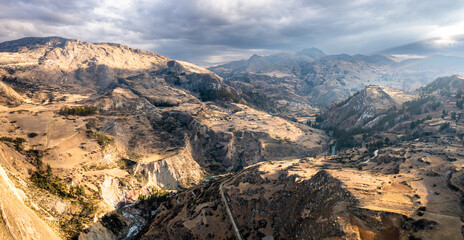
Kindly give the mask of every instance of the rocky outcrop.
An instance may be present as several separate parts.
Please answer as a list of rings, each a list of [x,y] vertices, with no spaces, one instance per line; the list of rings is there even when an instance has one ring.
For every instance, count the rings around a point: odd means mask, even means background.
[[[104,92],[117,87],[129,85],[136,94],[145,94],[145,97],[151,97],[142,90],[158,88],[164,86],[153,86],[154,81],[163,84],[167,83],[182,87],[201,95],[204,100],[240,100],[235,90],[225,85],[217,75],[205,69],[186,62],[171,60],[155,53],[132,48],[123,45],[110,43],[88,43],[73,39],[67,39],[55,37],[48,38],[27,38],[8,42],[0,43],[0,79],[12,85],[16,90],[26,93],[28,89],[78,93],[95,93],[95,91]],[[27,67],[22,63],[28,62]]]
[[[173,156],[161,160],[150,162],[143,162],[138,164],[135,169],[135,174],[140,173],[147,178],[144,188],[150,187],[153,187],[169,189],[178,189],[179,187],[184,188],[196,185],[202,180],[205,175],[205,171],[201,167],[192,157],[190,144],[187,141],[186,145],[183,149]]]
[[[416,95],[399,90],[394,90],[383,86],[371,85],[360,91],[343,101],[335,104],[324,114],[323,118],[326,119],[322,123],[322,128],[333,128],[335,127],[346,130],[357,128],[369,129],[379,124],[381,119],[387,114],[393,110],[400,109],[404,102],[413,100],[417,97]]]

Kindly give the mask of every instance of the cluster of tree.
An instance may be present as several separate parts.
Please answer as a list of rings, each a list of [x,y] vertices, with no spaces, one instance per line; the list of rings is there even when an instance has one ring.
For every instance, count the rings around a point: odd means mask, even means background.
[[[366,147],[367,147],[369,152],[374,152],[376,150],[385,146],[387,146],[391,143],[389,138],[387,136],[384,140],[380,140],[367,144]]]
[[[38,136],[38,134],[34,132],[30,132],[32,133],[28,133],[27,135],[29,138],[33,138],[37,136]]]
[[[461,99],[462,97],[462,89],[458,89],[455,96],[457,99]]]
[[[156,201],[163,201],[166,199],[170,192],[164,188],[161,188],[153,187],[148,191],[150,191],[149,194],[145,195],[143,194],[139,194],[138,200],[142,203],[152,203]]]
[[[387,111],[383,113],[375,125],[368,129],[361,131],[363,132],[372,133],[378,131],[382,131],[386,129],[395,125],[395,120],[398,116],[399,115],[399,111],[394,107],[387,110]],[[373,117],[372,119],[369,120],[373,120]]]
[[[31,175],[30,179],[38,188],[44,189],[53,194],[59,196],[63,198],[77,198],[84,195],[83,187],[79,187],[75,188],[71,187],[69,191],[67,190],[66,186],[58,176],[54,175],[51,166],[47,164],[44,168],[43,163],[44,152],[40,150],[34,149],[30,149],[25,152],[26,157],[36,166],[37,170]]]
[[[464,100],[457,100],[456,103],[456,107],[460,109],[463,109],[463,106]]]
[[[114,144],[114,139],[110,137],[103,133],[97,131],[95,132],[91,130],[87,130],[89,131],[86,131],[87,137],[91,138],[96,139],[102,150],[104,150],[109,146]]]
[[[23,143],[26,142],[26,139],[19,137],[14,138],[8,137],[0,137],[0,141],[1,141],[6,143],[11,147],[10,143],[18,152],[21,152],[24,148]]]
[[[164,101],[158,101],[148,100],[151,104],[157,107],[161,107],[159,108],[166,107],[175,107],[180,105],[180,102]]]
[[[43,160],[42,160],[45,154],[43,150],[31,149],[25,150],[23,145],[26,141],[26,139],[18,137],[17,138],[5,137],[0,137],[0,141],[7,143],[5,144],[13,145],[18,152],[25,155],[29,161],[31,163],[36,167],[36,171],[31,174],[29,180],[37,187],[45,190],[51,194],[74,201],[82,206],[82,212],[71,220],[62,225],[62,229],[66,232],[68,238],[72,238],[78,236],[79,233],[84,230],[85,225],[91,222],[96,208],[91,199],[86,195],[83,186],[78,186],[74,187],[72,186],[68,188],[65,182],[58,176],[54,174],[50,165],[44,166]]]
[[[69,239],[77,239],[78,234],[83,231],[86,225],[92,221],[95,210],[96,212],[96,207],[93,202],[85,192],[84,187],[80,186],[70,186],[69,189],[61,178],[53,173],[52,169],[49,164],[44,168],[41,162],[37,169],[30,177],[31,182],[35,184],[38,187],[47,191],[52,194],[65,199],[68,199],[81,205],[82,209],[81,213],[77,216],[73,217],[70,221],[65,222],[61,227]]]
[[[463,108],[464,99],[462,99],[462,89],[458,89],[455,96],[456,98],[456,107],[460,109],[464,109]]]
[[[410,129],[414,129],[416,126],[420,126],[419,125],[427,120],[431,120],[433,118],[430,115],[424,118],[420,119],[419,119],[415,121],[411,121],[410,125]]]
[[[30,149],[26,151],[25,152],[26,157],[28,157],[29,161],[33,164],[38,167],[42,167],[43,163],[42,161],[44,154],[44,152],[40,150],[34,149]]]
[[[332,135],[336,140],[338,149],[342,149],[347,148],[352,148],[360,145],[355,141],[354,136],[356,135],[356,131],[347,131],[343,129],[333,128],[329,129],[325,129],[328,131],[333,133]]]
[[[450,122],[445,122],[447,123],[443,123],[440,127],[439,130],[440,132],[446,129],[450,128]]]
[[[60,109],[59,114],[62,115],[67,116],[69,115],[86,116],[92,115],[97,113],[98,108],[94,106],[90,106],[84,105],[86,106],[70,106],[72,107],[67,106]]]
[[[52,194],[65,198],[69,197],[69,194],[65,186],[60,178],[52,173],[52,169],[51,169],[50,165],[47,165],[46,170],[44,171],[39,168],[39,170],[35,172],[31,175],[30,180],[38,187],[42,189],[46,190]]]
[[[118,162],[117,160],[117,164],[120,169],[127,170],[133,169],[133,167],[138,163],[136,162],[126,158],[121,158]]]
[[[437,111],[436,110],[441,104],[441,102],[438,102],[434,100],[433,102],[427,105],[427,108],[433,111]]]
[[[102,217],[101,222],[101,223],[105,228],[110,230],[112,232],[117,236],[126,225],[126,223],[122,220],[121,219],[117,213],[110,213],[112,214],[108,214]]]
[[[450,91],[448,90],[450,89],[441,89],[439,92],[440,96],[449,97],[451,97],[452,96]]]

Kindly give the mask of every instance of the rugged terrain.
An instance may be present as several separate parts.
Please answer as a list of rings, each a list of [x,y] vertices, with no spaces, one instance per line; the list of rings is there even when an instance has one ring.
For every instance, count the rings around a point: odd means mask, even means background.
[[[319,49],[307,49],[295,55],[284,54],[234,63],[234,72],[225,80],[209,70],[185,62],[172,60],[154,53],[110,43],[91,43],[51,36],[47,38],[27,38],[0,44],[0,187],[0,234],[7,239],[293,239],[462,239],[464,165],[462,93],[464,80],[457,75],[438,79],[414,92],[409,92],[370,84],[365,78],[365,72],[357,72],[360,63],[371,73],[376,72],[380,63],[388,72],[391,60],[378,56],[327,56]],[[359,83],[359,91],[315,117],[314,98],[293,91],[308,89],[295,78],[309,66],[333,75],[339,69],[350,69],[338,74]],[[332,94],[356,92],[331,85],[331,80],[318,84],[319,88],[334,89]],[[254,80],[247,82],[230,78],[250,71]],[[331,68],[320,68],[322,62]],[[282,78],[288,83],[282,88]]]
[[[2,231],[10,234],[13,238],[32,237],[34,232],[43,233],[44,238],[72,237],[108,212],[161,188],[174,190],[198,184],[207,175],[233,171],[261,161],[318,154],[325,149],[327,138],[324,132],[252,109],[239,97],[240,93],[223,83],[222,79],[207,70],[188,63],[171,60],[153,53],[109,43],[95,44],[55,37],[47,38],[28,38],[0,44],[0,103],[0,135],[1,139],[3,180],[8,183],[2,198],[2,212]],[[38,216],[30,226],[20,224],[27,215]],[[18,207],[26,209],[23,215],[15,215],[14,209]]]
[[[458,88],[464,80],[457,76],[437,79],[414,95],[377,86],[369,86],[341,104],[334,105],[330,112],[342,114],[349,107],[358,117],[369,112],[371,119],[394,116],[382,126],[371,124],[367,121],[356,131],[356,121],[343,120],[331,127],[332,132],[343,131],[348,135],[354,135],[351,140],[356,146],[338,149],[337,154],[329,156],[259,163],[233,175],[226,175],[213,181],[174,195],[157,207],[158,212],[149,227],[140,239],[164,238],[177,239],[231,239],[236,237],[246,239],[460,239],[464,237],[463,227],[463,170],[464,158],[462,108],[457,102],[462,100],[462,88]],[[329,112],[324,122],[333,120]],[[335,136],[338,142],[345,139],[339,136]]]
[[[225,79],[228,84],[242,90],[243,93],[249,95],[248,99],[257,99],[256,95],[264,95],[276,102],[281,109],[286,111],[296,117],[300,117],[304,115],[310,115],[316,111],[315,107],[329,107],[332,103],[341,101],[358,91],[369,85],[380,85],[391,88],[408,91],[414,90],[428,83],[441,76],[463,73],[464,62],[462,58],[450,56],[426,56],[418,58],[401,59],[390,54],[381,54],[369,56],[365,55],[326,55],[320,50],[314,49],[299,52],[295,54],[286,53],[264,56],[254,55],[250,58],[210,67],[209,69]]]
[[[410,93],[399,90],[394,90],[389,88],[376,85],[371,85],[357,92],[345,100],[334,105],[324,113],[324,117],[325,121],[321,124],[323,128],[337,128],[349,130],[356,128],[371,128],[379,124],[388,114],[390,112],[401,108],[404,103],[417,99],[419,94],[415,93]]]

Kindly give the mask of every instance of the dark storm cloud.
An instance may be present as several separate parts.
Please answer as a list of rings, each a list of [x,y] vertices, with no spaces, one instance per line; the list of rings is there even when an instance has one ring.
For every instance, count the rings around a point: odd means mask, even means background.
[[[72,1],[47,0],[13,1],[0,0],[0,40],[8,40],[31,35],[40,36],[57,35],[89,41],[113,41],[155,51],[173,58],[205,63],[244,57],[254,53],[269,53],[277,51],[294,51],[306,47],[317,46],[329,52],[366,53],[443,33],[439,28],[449,26],[447,33],[463,25],[464,1],[431,1],[417,0],[369,1],[365,0],[355,1],[336,0],[314,1],[292,0],[173,0],[169,1],[161,0],[108,0],[94,1],[90,0]]]

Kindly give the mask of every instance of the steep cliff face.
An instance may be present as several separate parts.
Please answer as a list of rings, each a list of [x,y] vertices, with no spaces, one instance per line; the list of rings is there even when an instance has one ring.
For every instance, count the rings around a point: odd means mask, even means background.
[[[205,175],[205,172],[202,168],[192,156],[191,152],[192,148],[187,140],[185,147],[172,156],[158,161],[148,162],[140,162],[135,169],[135,175],[138,172],[145,172],[141,175],[146,176],[147,181],[144,187],[155,187],[169,189],[176,189],[180,187],[184,188],[198,184],[202,180]]]

